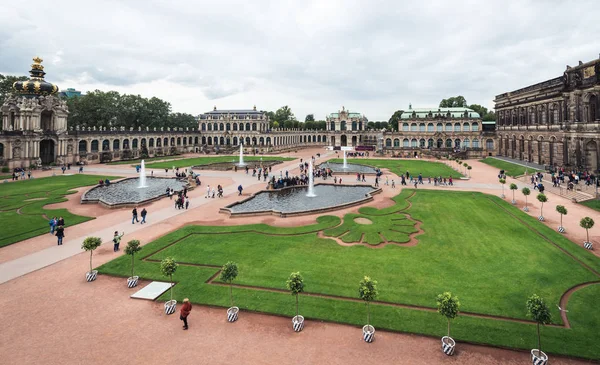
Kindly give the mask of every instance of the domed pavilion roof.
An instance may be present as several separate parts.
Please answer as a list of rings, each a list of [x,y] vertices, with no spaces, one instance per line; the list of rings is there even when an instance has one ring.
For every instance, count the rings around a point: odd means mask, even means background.
[[[57,86],[44,80],[44,75],[47,74],[43,71],[44,67],[42,64],[43,59],[36,57],[32,59],[35,62],[31,65],[32,69],[30,71],[30,79],[25,81],[18,81],[13,84],[13,88],[16,94],[28,96],[50,95],[55,94],[60,90]]]

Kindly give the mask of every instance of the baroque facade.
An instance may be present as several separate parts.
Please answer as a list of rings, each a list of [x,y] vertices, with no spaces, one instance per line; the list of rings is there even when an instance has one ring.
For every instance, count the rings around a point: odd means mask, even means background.
[[[600,58],[586,63],[580,62],[576,67],[567,66],[562,76],[496,96],[495,101],[497,120],[498,155],[551,166],[562,166],[597,171],[600,167],[599,151],[600,143]]]

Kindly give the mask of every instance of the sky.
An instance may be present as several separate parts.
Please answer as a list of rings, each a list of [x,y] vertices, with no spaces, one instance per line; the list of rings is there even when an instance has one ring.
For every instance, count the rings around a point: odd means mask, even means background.
[[[44,59],[46,79],[64,89],[71,87],[84,92],[100,89],[158,97],[171,102],[173,111],[197,115],[214,109],[244,109],[273,110],[288,104],[300,121],[310,112],[318,120],[342,108],[363,114],[371,120],[388,120],[395,110],[436,106],[445,98],[462,94],[469,104],[480,104],[492,109],[495,95],[561,76],[566,67],[598,58],[600,51],[600,7],[596,0],[561,1],[557,0],[403,1],[366,0],[276,1],[202,1],[196,0],[146,1],[43,1],[4,1],[0,13],[0,74],[26,75],[35,55]]]

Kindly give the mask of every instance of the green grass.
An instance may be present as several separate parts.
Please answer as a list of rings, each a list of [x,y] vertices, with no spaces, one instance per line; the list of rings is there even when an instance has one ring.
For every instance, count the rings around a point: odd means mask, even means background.
[[[592,200],[590,200],[579,203],[588,207],[597,211],[600,211],[600,200],[596,199]]]
[[[437,176],[447,177],[451,176],[454,178],[462,177],[463,175],[445,164],[440,162],[435,162],[419,160],[395,160],[391,159],[387,160],[373,159],[367,159],[361,158],[359,159],[347,159],[348,163],[364,165],[380,168],[386,168],[397,175],[405,175],[407,171],[416,179],[419,173],[421,173],[424,179]],[[331,159],[331,163],[342,163],[344,159]]]
[[[79,175],[58,176],[19,181],[0,185],[0,227],[2,227],[2,234],[0,238],[0,248],[29,238],[49,233],[48,219],[54,216],[65,218],[66,234],[68,237],[68,227],[93,219],[94,218],[71,214],[67,209],[44,209],[45,205],[66,201],[65,195],[76,193],[72,189],[96,184],[99,179],[99,176]],[[112,180],[116,177],[105,177]],[[44,213],[48,218],[43,217]]]
[[[488,157],[479,161],[492,166],[498,168],[498,170],[505,170],[505,174],[508,176],[515,177],[524,175],[526,171],[529,174],[540,171],[543,172],[542,170],[538,170],[531,167],[527,167],[519,165],[509,162],[501,160],[492,157]]]
[[[448,290],[460,298],[462,311],[525,320],[525,300],[534,292],[546,299],[553,317],[553,324],[562,324],[556,305],[565,291],[580,283],[600,281],[600,277],[577,261],[581,260],[593,270],[600,271],[600,259],[570,242],[555,232],[499,198],[478,193],[425,190],[414,191],[406,190],[395,198],[396,206],[384,209],[366,208],[345,216],[341,225],[338,217],[322,216],[315,225],[289,228],[260,225],[222,227],[188,226],[147,244],[136,258],[136,274],[146,279],[162,280],[157,261],[171,255],[180,263],[215,266],[207,267],[181,265],[174,277],[178,283],[174,290],[176,299],[187,297],[196,303],[227,307],[229,302],[227,287],[206,283],[226,261],[236,261],[239,266],[239,275],[235,283],[245,287],[234,288],[234,301],[239,308],[283,315],[293,315],[295,303],[288,293],[257,290],[248,286],[285,290],[285,280],[292,271],[300,271],[305,278],[306,292],[338,297],[301,296],[301,313],[307,318],[361,325],[365,323],[365,309],[362,303],[342,299],[357,297],[358,283],[365,274],[378,281],[380,296],[372,308],[373,323],[376,328],[438,336],[445,333],[445,321],[438,313],[393,306],[385,302],[435,308],[435,295]],[[597,345],[600,313],[594,309],[600,290],[600,284],[577,291],[568,307],[572,328],[547,327],[543,329],[542,348],[548,352],[591,358],[600,358],[600,349]],[[536,345],[535,324],[462,315],[453,322],[452,336],[458,340],[524,349],[532,348]],[[317,238],[317,231],[352,242],[359,242],[362,236],[386,235],[393,230],[399,231],[396,243],[372,250],[376,238],[347,248],[330,239]],[[100,267],[101,273],[124,276],[130,275],[130,258],[123,256]],[[418,244],[412,247],[401,246],[415,226],[407,223],[404,214],[422,222],[423,235],[417,236]],[[373,225],[361,225],[353,222],[357,215],[372,220]],[[567,250],[576,260],[554,245]],[[406,198],[413,204],[409,209]],[[168,292],[160,298],[168,299]]]
[[[147,164],[145,168],[172,168],[173,166],[181,168],[206,164],[225,162],[237,162],[240,157],[232,155],[228,155],[226,156],[204,157],[191,158]],[[260,161],[261,157],[265,160],[289,161],[294,160],[294,158],[275,156],[244,156],[244,162]]]
[[[184,157],[182,156],[159,156],[155,157],[147,158],[143,159],[146,162],[162,160],[168,161],[173,160],[181,159]],[[137,165],[141,163],[142,159],[131,159],[133,160],[126,160],[111,162],[107,163],[107,165],[114,165],[131,164],[132,166]]]

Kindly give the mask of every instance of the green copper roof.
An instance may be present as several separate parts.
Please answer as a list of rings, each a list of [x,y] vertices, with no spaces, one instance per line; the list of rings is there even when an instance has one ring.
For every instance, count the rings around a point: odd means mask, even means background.
[[[347,112],[348,118],[360,118],[363,116],[359,113],[355,113],[349,112],[348,114]],[[331,118],[337,118],[339,117],[339,113],[332,113],[328,116]]]
[[[401,119],[428,118],[428,114],[431,113],[434,117],[437,115],[445,116],[449,113],[452,118],[464,118],[465,111],[469,113],[468,118],[480,118],[480,115],[476,112],[469,108],[461,107],[454,107],[450,108],[413,108],[409,109],[402,114]]]

